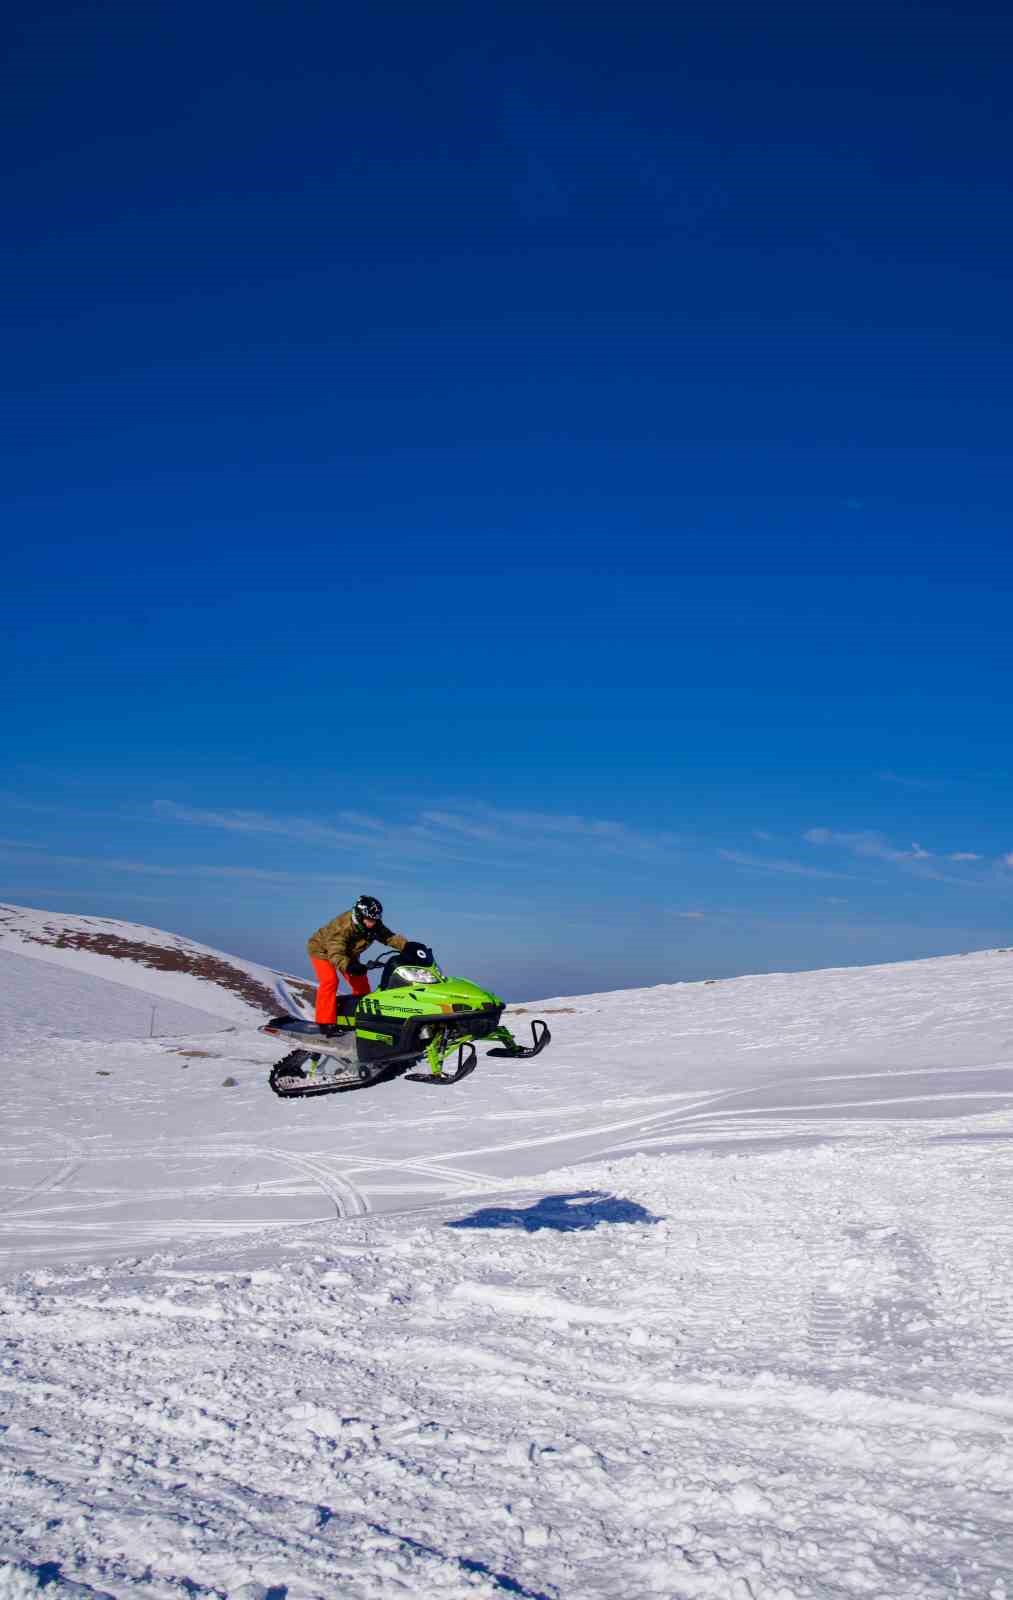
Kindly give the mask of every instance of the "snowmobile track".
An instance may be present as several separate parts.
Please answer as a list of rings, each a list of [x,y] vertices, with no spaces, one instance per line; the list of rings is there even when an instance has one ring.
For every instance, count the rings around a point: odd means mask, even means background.
[[[229,1157],[266,1157],[309,1177],[334,1205],[338,1218],[366,1215],[371,1209],[368,1199],[355,1184],[337,1174],[322,1160],[267,1145],[229,1145],[187,1146],[186,1154],[191,1157],[220,1160]],[[90,1159],[82,1149],[63,1163],[59,1169],[31,1187],[23,1190],[13,1200],[0,1203],[0,1213],[5,1215],[27,1205],[64,1182]],[[127,1147],[117,1150],[104,1149],[99,1153],[102,1160],[118,1156],[138,1158],[145,1156],[166,1156],[172,1154],[165,1146],[153,1144],[149,1146]],[[72,1213],[77,1207],[69,1205],[64,1209]],[[94,1207],[89,1203],[84,1209],[91,1211]]]
[[[231,1145],[195,1151],[200,1154],[266,1156],[290,1166],[313,1179],[333,1203],[339,1218],[368,1214],[371,1209],[368,1200],[354,1184],[337,1174],[321,1160],[295,1154],[287,1150],[261,1145]]]
[[[84,1155],[83,1147],[75,1143],[73,1152],[56,1170],[31,1185],[19,1190],[14,1198],[0,1203],[0,1213],[9,1213],[29,1204],[34,1200],[51,1190],[59,1187],[73,1176],[83,1163]]]

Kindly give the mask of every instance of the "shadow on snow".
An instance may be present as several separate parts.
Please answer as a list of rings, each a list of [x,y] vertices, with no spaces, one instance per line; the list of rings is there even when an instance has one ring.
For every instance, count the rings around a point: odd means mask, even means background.
[[[529,1206],[513,1208],[498,1206],[485,1207],[463,1218],[446,1223],[449,1228],[466,1229],[514,1228],[529,1232],[551,1229],[558,1231],[575,1231],[592,1229],[604,1224],[657,1223],[663,1219],[653,1215],[637,1203],[621,1199],[601,1191],[581,1191],[571,1194],[551,1194]]]
[[[457,1567],[464,1572],[481,1576],[490,1580],[497,1589],[523,1600],[554,1600],[555,1590],[552,1597],[540,1590],[530,1590],[508,1574],[499,1572],[480,1560],[444,1551],[377,1523],[367,1521],[364,1526],[386,1538],[395,1539],[405,1548],[425,1556],[434,1557],[440,1562]],[[317,1509],[317,1526],[324,1529],[331,1521],[339,1522],[349,1529],[353,1528],[356,1518],[346,1513],[335,1512],[329,1507],[321,1505]]]

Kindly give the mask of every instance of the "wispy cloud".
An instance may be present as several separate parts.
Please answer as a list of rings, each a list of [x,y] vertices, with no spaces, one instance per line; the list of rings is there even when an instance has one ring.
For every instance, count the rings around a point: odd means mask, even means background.
[[[243,866],[210,866],[202,864],[167,865],[130,859],[99,856],[85,856],[57,853],[27,842],[0,838],[0,850],[10,858],[9,852],[19,852],[14,859],[35,861],[40,860],[53,865],[82,867],[167,878],[207,878],[260,881],[283,884],[334,883],[341,881],[336,874],[302,874]]]
[[[790,860],[760,857],[722,848],[717,852],[721,858],[737,865],[766,872],[822,879],[853,879],[853,874],[812,867],[806,864]]]
[[[896,846],[881,832],[870,830],[850,832],[818,827],[807,830],[803,836],[808,843],[819,846],[830,845],[844,849],[860,857],[882,860],[909,871],[918,877],[963,887],[981,887],[981,878],[960,878],[939,870],[936,862],[975,863],[984,859],[979,852],[960,850],[939,854],[929,851],[915,840],[905,847]]]
[[[282,837],[304,844],[335,846],[363,850],[410,837],[433,851],[460,849],[462,845],[489,846],[510,850],[544,847],[556,849],[568,843],[620,855],[663,858],[682,848],[682,840],[667,830],[636,829],[621,821],[568,814],[501,809],[464,804],[450,808],[428,808],[405,820],[366,818],[355,812],[338,812],[333,820],[300,816],[280,816],[254,810],[198,808],[163,799],[155,803],[155,816],[167,821],[242,834]]]
[[[849,850],[859,856],[870,857],[896,863],[928,860],[932,855],[916,842],[903,849],[892,846],[884,835],[875,831],[839,832],[823,827],[815,827],[806,831],[803,837],[807,842],[817,845],[833,844]]]
[[[688,910],[686,911],[679,911],[674,914],[681,918],[691,920],[706,920],[707,915],[705,912],[697,910]]]
[[[447,812],[436,810],[427,810],[420,813],[419,821],[423,826],[431,829],[444,830],[476,841],[500,844],[508,842],[501,828]]]
[[[385,832],[387,828],[386,824],[369,815],[353,811],[343,810],[337,813],[337,820],[344,824],[361,829],[367,832]]]
[[[309,844],[361,847],[375,842],[387,832],[386,825],[355,813],[338,813],[336,820],[339,824],[305,817],[275,816],[258,811],[233,809],[213,810],[179,805],[172,801],[160,800],[154,803],[155,816],[170,821],[244,834],[280,836]]]
[[[98,820],[103,821],[112,818],[122,819],[124,814],[122,810],[96,810],[60,803],[39,801],[25,798],[10,790],[0,790],[0,806],[40,816]]]
[[[0,885],[0,895],[33,896],[47,897],[58,894],[61,906],[68,901],[79,900],[94,903],[97,894],[94,889],[79,890],[68,888],[63,884],[44,883],[20,884],[11,890]],[[123,903],[179,907],[180,902],[178,897],[140,893],[102,887],[102,904]],[[17,903],[25,903],[19,899]]]
[[[662,856],[683,850],[686,844],[681,837],[665,829],[634,828],[621,821],[564,813],[552,813],[465,805],[455,810],[423,811],[419,819],[422,824],[499,845],[520,845],[528,847],[539,842],[556,845],[568,840],[582,847],[592,842],[597,848],[620,854]]]
[[[68,808],[55,804],[39,802],[24,799],[16,793],[8,790],[0,790],[0,805],[37,814],[50,815],[66,813]]]
[[[888,770],[876,774],[880,781],[892,784],[909,790],[922,791],[937,791],[946,787],[946,779],[930,778],[901,774]]]
[[[1007,867],[1013,868],[1013,851],[1004,855],[1001,859],[1001,864]]]

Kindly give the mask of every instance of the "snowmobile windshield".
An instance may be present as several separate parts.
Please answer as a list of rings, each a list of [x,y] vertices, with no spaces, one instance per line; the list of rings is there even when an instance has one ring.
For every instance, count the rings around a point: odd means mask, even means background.
[[[411,985],[427,985],[442,981],[443,976],[438,967],[434,964],[430,967],[411,965],[400,965],[395,968],[395,978]]]

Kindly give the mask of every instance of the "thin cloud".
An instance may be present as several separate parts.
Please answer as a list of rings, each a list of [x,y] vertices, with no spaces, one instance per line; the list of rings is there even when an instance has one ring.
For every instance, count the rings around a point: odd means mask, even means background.
[[[959,878],[941,871],[931,863],[937,860],[964,862],[971,862],[983,859],[977,853],[960,851],[937,857],[914,840],[906,849],[895,846],[880,832],[869,830],[854,832],[837,831],[824,827],[816,827],[806,831],[803,837],[807,842],[818,846],[831,845],[845,849],[860,857],[882,860],[908,871],[921,878],[962,887],[982,887],[981,880]]]
[[[839,832],[823,827],[808,829],[803,837],[807,842],[817,845],[834,844],[849,850],[859,856],[875,858],[897,863],[929,860],[932,854],[915,841],[906,849],[899,849],[891,845],[884,835],[876,831]]]
[[[337,820],[349,826],[360,828],[369,832],[378,832],[382,833],[387,831],[387,825],[372,816],[352,811],[341,810],[337,815]]]
[[[901,774],[888,770],[876,774],[877,778],[881,781],[893,784],[906,789],[921,791],[935,791],[946,787],[945,781],[940,779],[928,779],[920,777]]]
[[[407,836],[436,848],[471,840],[473,844],[526,849],[539,842],[556,844],[568,840],[580,843],[592,842],[599,848],[626,855],[664,855],[681,847],[682,841],[669,832],[637,830],[620,821],[565,814],[499,810],[486,807],[422,810],[413,821],[397,822],[366,818],[355,812],[339,812],[337,819],[344,827],[314,818],[273,815],[253,810],[197,808],[162,799],[154,804],[156,816],[174,822],[244,834],[283,837],[302,843],[364,849]]]
[[[61,854],[21,841],[0,839],[0,850],[20,852],[14,859],[39,859],[56,865],[82,867],[168,878],[220,878],[234,880],[248,880],[287,884],[336,883],[342,881],[334,874],[302,874],[242,866],[209,866],[201,864],[167,866],[157,863],[118,858]]]
[[[402,843],[410,837],[415,855],[438,856],[441,861],[455,861],[467,864],[471,858],[457,853],[448,845],[447,836],[418,825],[389,823],[375,818],[368,819],[370,831],[351,832],[312,818],[269,815],[265,813],[233,809],[219,810],[182,806],[162,799],[154,804],[155,815],[172,822],[252,836],[280,838],[300,844],[351,851],[375,863],[381,846],[387,853],[383,864],[385,873],[397,872],[396,863],[392,866],[389,856],[392,843]],[[294,882],[338,882],[334,876],[300,875]],[[358,813],[344,812],[338,814],[341,819],[359,825]]]
[[[0,790],[0,806],[40,816],[98,820],[123,819],[124,815],[123,810],[93,810],[87,808],[27,799],[9,790]]]
[[[79,814],[71,809],[57,804],[38,802],[27,800],[9,790],[0,790],[0,804],[9,807],[42,815]]]
[[[420,822],[433,828],[442,829],[479,841],[500,844],[510,842],[500,829],[443,811],[428,810],[420,813]]]
[[[555,852],[567,848],[586,850],[590,845],[599,853],[663,861],[682,849],[682,841],[669,831],[637,830],[620,821],[569,814],[560,814],[462,805],[456,809],[429,809],[422,811],[410,831],[432,847],[439,848],[452,842],[492,845],[506,851],[547,849]]]
[[[749,868],[773,873],[822,879],[854,879],[853,874],[816,868],[791,860],[764,858],[722,848],[718,850],[719,856],[731,863]]]
[[[684,848],[684,841],[678,836],[665,830],[636,829],[621,821],[571,814],[499,809],[483,807],[462,807],[461,811],[424,812],[422,818],[480,837],[487,828],[498,843],[520,842],[518,835],[527,843],[541,836],[557,841],[569,839],[582,843],[592,841],[598,845],[624,853],[663,853]]]
[[[160,800],[153,803],[156,816],[175,822],[245,834],[278,836],[309,844],[360,848],[375,842],[386,834],[386,825],[372,821],[367,824],[359,820],[356,813],[339,814],[346,826],[340,828],[311,818],[275,816],[255,811],[232,809],[221,811],[182,806],[170,801]],[[364,830],[374,837],[363,837]],[[350,831],[350,826],[360,831]]]
[[[61,903],[73,899],[86,900],[93,903],[96,897],[95,889],[76,890],[59,883],[23,885],[9,891],[5,888],[0,888],[0,894],[43,896],[58,895]],[[108,888],[104,886],[102,892],[103,903],[134,903],[178,907],[180,902],[179,896],[162,896]]]

